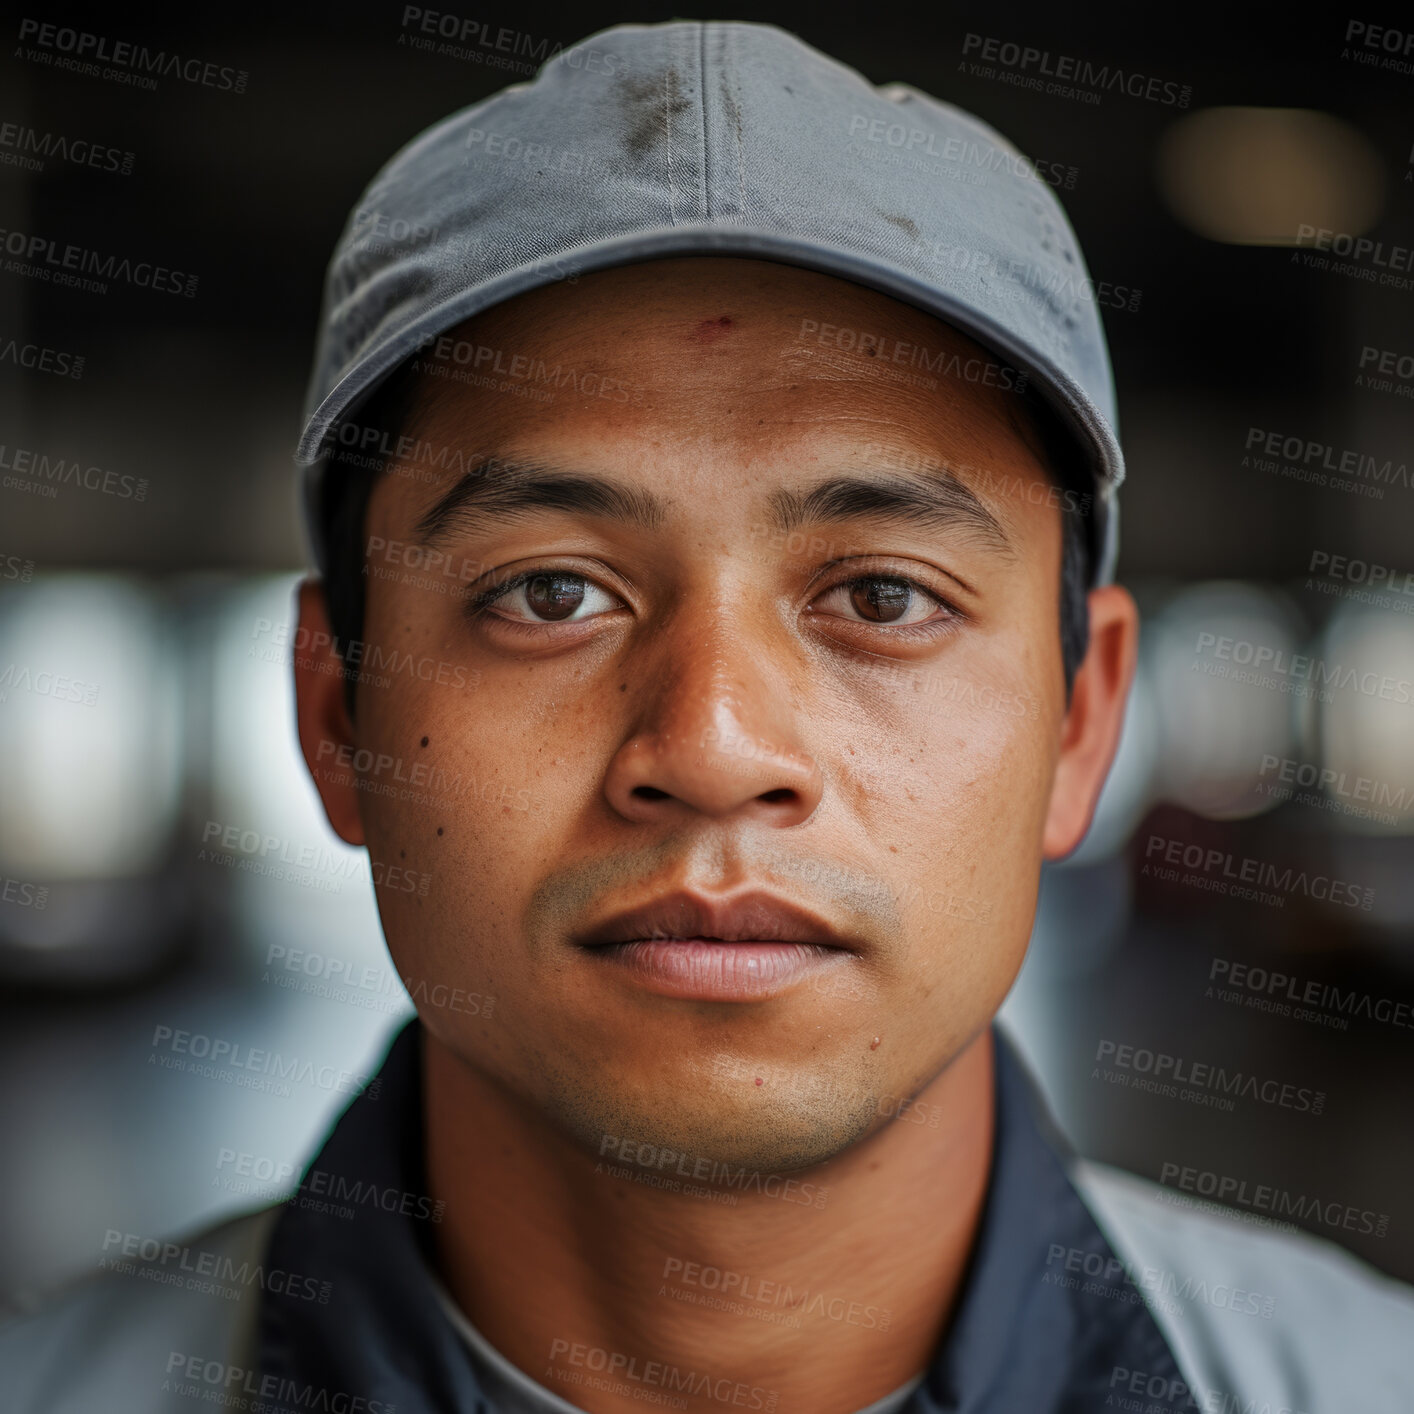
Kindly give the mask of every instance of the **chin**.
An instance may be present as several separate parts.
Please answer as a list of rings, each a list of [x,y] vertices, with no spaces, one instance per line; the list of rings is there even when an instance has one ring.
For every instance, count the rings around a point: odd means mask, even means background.
[[[737,1080],[730,1089],[720,1080],[693,1077],[683,1086],[665,1087],[661,1071],[641,1088],[626,1084],[623,1076],[572,1077],[552,1066],[543,1077],[549,1087],[540,1101],[554,1122],[599,1163],[646,1177],[655,1175],[713,1187],[714,1165],[784,1175],[819,1166],[854,1145],[880,1124],[877,1092],[868,1088],[834,1086],[806,1075],[798,1085],[775,1084],[768,1093],[748,1079],[749,1096]]]

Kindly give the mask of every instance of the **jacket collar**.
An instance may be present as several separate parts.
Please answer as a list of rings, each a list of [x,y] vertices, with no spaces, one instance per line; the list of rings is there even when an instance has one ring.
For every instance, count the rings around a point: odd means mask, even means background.
[[[263,1294],[257,1367],[285,1390],[308,1389],[313,1408],[336,1407],[335,1395],[362,1396],[371,1414],[496,1414],[477,1382],[463,1339],[445,1316],[431,1279],[430,1236],[437,1214],[427,1194],[423,1163],[420,1025],[414,1020],[395,1038],[376,1083],[352,1102],[275,1224],[268,1256],[271,1267],[312,1273],[328,1286],[321,1299],[309,1299],[305,1289]],[[997,1079],[995,1145],[987,1198],[956,1313],[907,1414],[1071,1414],[1104,1408],[1117,1367],[1177,1377],[1179,1368],[1158,1327],[1127,1277],[1094,1283],[1071,1273],[1122,1269],[1066,1174],[1069,1153],[1032,1081],[1004,1035],[993,1027]]]

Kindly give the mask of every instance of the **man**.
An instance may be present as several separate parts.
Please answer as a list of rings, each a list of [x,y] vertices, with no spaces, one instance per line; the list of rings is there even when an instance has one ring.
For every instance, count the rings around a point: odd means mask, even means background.
[[[1095,293],[1059,205],[1001,138],[963,113],[900,85],[881,91],[772,26],[683,23],[609,30],[419,138],[374,179],[333,262],[302,455],[320,578],[300,587],[299,738],[333,828],[372,854],[388,946],[419,1010],[371,1089],[351,1105],[289,1203],[233,1221],[12,1326],[4,1344],[28,1408],[187,1408],[194,1399],[273,1409],[522,1411],[740,1408],[825,1413],[1408,1408],[1410,1295],[1330,1246],[1178,1213],[1138,1181],[1069,1156],[992,1019],[1021,965],[1042,865],[1080,843],[1115,750],[1137,645],[1137,611],[1112,576],[1120,461]],[[172,1290],[164,1272],[260,1268],[256,1298],[229,1303]],[[889,161],[897,148],[931,154],[923,171]]]

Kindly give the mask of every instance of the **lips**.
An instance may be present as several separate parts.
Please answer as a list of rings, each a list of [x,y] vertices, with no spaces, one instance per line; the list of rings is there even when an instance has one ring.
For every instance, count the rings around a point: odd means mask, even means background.
[[[806,909],[767,893],[755,892],[722,902],[685,892],[676,892],[644,906],[616,914],[576,940],[581,946],[592,947],[647,941],[678,941],[701,940],[725,943],[767,942],[805,944],[854,952],[860,950],[859,940],[843,934]]]
[[[703,1002],[762,1002],[781,997],[821,974],[850,963],[860,951],[860,940],[841,932],[804,908],[760,891],[721,902],[680,891],[616,915],[576,939],[589,958],[607,967],[619,982],[666,997]]]

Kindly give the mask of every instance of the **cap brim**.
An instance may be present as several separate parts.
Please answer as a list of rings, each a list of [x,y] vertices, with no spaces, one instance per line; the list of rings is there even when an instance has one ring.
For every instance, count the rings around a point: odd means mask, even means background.
[[[397,328],[352,364],[310,415],[297,447],[296,461],[305,468],[304,491],[307,507],[317,507],[326,439],[398,367],[428,342],[473,316],[522,293],[559,282],[567,262],[575,275],[664,257],[714,254],[768,259],[828,274],[877,290],[945,320],[1022,372],[1078,439],[1096,484],[1092,531],[1092,583],[1106,583],[1112,576],[1117,548],[1115,491],[1124,478],[1123,454],[1107,420],[1076,381],[984,313],[900,268],[853,253],[772,232],[714,226],[683,226],[614,237],[559,255],[559,270],[542,259],[508,271],[443,302]],[[317,514],[308,518],[317,562],[324,561]]]

